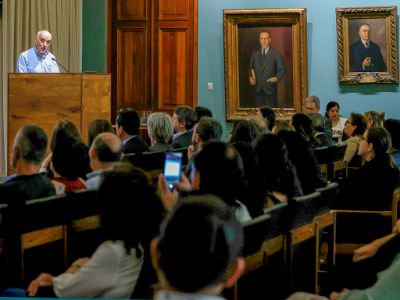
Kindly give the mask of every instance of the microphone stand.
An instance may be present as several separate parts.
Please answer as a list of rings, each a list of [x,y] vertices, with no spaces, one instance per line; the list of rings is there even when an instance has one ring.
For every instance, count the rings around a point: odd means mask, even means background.
[[[66,68],[53,57],[52,60],[56,62],[56,64],[62,68],[62,69],[68,73],[70,73],[70,71]]]

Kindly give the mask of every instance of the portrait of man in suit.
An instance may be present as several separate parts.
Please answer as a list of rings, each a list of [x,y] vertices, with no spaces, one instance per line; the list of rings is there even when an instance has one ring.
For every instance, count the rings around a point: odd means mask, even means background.
[[[377,28],[378,33],[374,32],[373,37],[380,42],[370,40],[373,30],[372,31],[373,26],[365,20],[358,20],[358,35],[355,41],[351,42],[349,48],[349,68],[350,72],[387,72],[387,67],[384,56],[381,51],[381,47],[384,43],[385,38],[384,25]]]
[[[291,26],[278,26],[245,24],[238,27],[238,67],[239,107],[244,109],[265,106],[269,106],[275,108],[294,108],[294,86],[295,82],[293,65],[295,53],[294,54],[293,31]]]
[[[271,44],[272,40],[271,35],[267,30],[259,33],[260,48],[252,53],[250,60],[249,71],[249,81],[250,85],[254,86],[256,98],[255,101],[257,107],[266,106],[273,107],[277,107],[278,102],[277,95],[277,89],[279,80],[286,74],[286,66],[282,54],[277,50],[273,48]]]

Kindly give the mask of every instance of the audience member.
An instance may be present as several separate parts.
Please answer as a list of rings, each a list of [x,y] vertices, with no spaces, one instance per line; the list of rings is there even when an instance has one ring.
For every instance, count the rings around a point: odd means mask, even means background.
[[[27,125],[20,128],[15,137],[12,149],[11,160],[17,176],[0,185],[0,201],[16,207],[24,206],[26,200],[51,196],[55,194],[55,190],[53,185],[49,179],[39,172],[42,163],[47,149],[48,139],[45,132],[39,127],[32,125]]]
[[[305,114],[320,113],[320,101],[319,97],[315,96],[309,96],[304,99],[304,107],[303,109]],[[326,117],[324,119],[324,131],[331,140],[332,137],[332,123],[330,119]]]
[[[194,163],[189,181],[183,173],[181,176],[181,181],[173,185],[179,190],[185,192],[195,192],[205,194],[214,194],[219,197],[229,205],[234,208],[235,214],[239,221],[244,222],[252,219],[245,205],[238,200],[239,193],[245,188],[243,164],[240,156],[233,146],[219,141],[209,141],[203,148],[194,158]],[[167,185],[164,177],[160,174],[158,185],[161,199],[166,210],[171,210],[178,200],[179,194],[175,189],[172,193]]]
[[[117,129],[116,127],[117,136],[121,139],[123,146],[123,153],[125,154],[132,153],[139,154],[143,152],[149,151],[149,149],[145,142],[142,141],[139,136],[140,120],[138,113],[134,110],[130,108],[126,108],[121,110],[120,110],[117,116],[116,121]]]
[[[315,135],[315,130],[313,126],[311,118],[307,115],[302,113],[296,113],[292,116],[291,123],[297,132],[302,135],[304,139],[308,142],[310,146],[314,148],[319,147],[319,141],[316,140]]]
[[[360,167],[362,163],[361,162],[361,158],[357,155],[359,144],[364,133],[366,128],[366,122],[364,116],[360,114],[355,113],[351,113],[345,124],[344,133],[348,138],[345,142],[347,145],[343,160],[348,162],[348,165],[352,167]]]
[[[329,101],[326,107],[326,111],[325,116],[329,118],[331,120],[332,124],[332,138],[334,142],[338,143],[342,142],[343,138],[343,133],[347,119],[340,116],[340,104],[335,101]]]
[[[262,174],[264,191],[268,196],[267,202],[269,200],[276,204],[291,197],[302,195],[303,193],[300,183],[298,179],[296,169],[290,160],[286,145],[282,139],[277,135],[272,134],[268,134],[257,138],[255,146],[255,151],[259,167]],[[271,203],[265,203],[265,206],[269,205]]]
[[[147,119],[147,127],[148,135],[151,141],[151,145],[149,148],[149,152],[156,152],[167,151],[171,150],[171,144],[170,144],[174,129],[173,124],[171,117],[167,114],[163,112],[156,112],[150,114]]]
[[[250,115],[252,116],[248,116],[248,120],[255,125],[259,136],[260,135],[261,135],[269,133],[268,123],[266,119],[258,115]]]
[[[245,119],[239,119],[241,120],[236,120],[233,125],[230,135],[229,140],[230,143],[239,142],[239,141],[244,142],[251,143],[258,135],[259,134],[258,129],[255,124]]]
[[[115,135],[115,130],[114,130],[110,121],[102,119],[96,119],[89,124],[88,135],[89,142],[88,143],[89,149],[93,142],[93,141],[96,137],[98,135],[101,133],[106,132],[114,133]]]
[[[172,117],[173,124],[176,132],[173,136],[172,144],[172,148],[178,149],[179,148],[185,148],[191,145],[193,132],[193,127],[198,120],[197,113],[191,107],[187,106],[178,106],[175,110]]]
[[[368,111],[364,113],[364,114],[367,124],[367,128],[375,127],[378,126],[383,127],[384,125],[385,118],[385,114],[384,112],[372,111]]]
[[[311,119],[315,134],[314,137],[317,143],[316,147],[320,147],[329,146],[332,144],[332,139],[328,136],[324,130],[324,118],[321,114],[317,113],[311,113],[313,114],[309,114],[310,119]]]
[[[291,125],[289,121],[285,120],[276,120],[275,123],[274,128],[273,126],[272,132],[273,134],[277,134],[281,131],[283,130],[290,131],[295,131],[295,128]]]
[[[97,134],[89,150],[90,164],[93,171],[87,175],[86,187],[89,189],[98,189],[100,185],[101,181],[102,174],[107,170],[111,169],[115,163],[121,160],[122,154],[122,144],[119,138],[115,134],[107,132]]]
[[[361,138],[358,150],[358,155],[364,157],[365,163],[358,172],[341,183],[340,190],[340,194],[337,202],[336,207],[341,208],[363,210],[391,210],[393,192],[398,176],[399,171],[394,165],[391,156],[387,153],[390,146],[390,136],[386,129],[382,127],[372,127],[364,132]]]
[[[394,119],[386,119],[384,123],[384,127],[387,129],[391,136],[392,144],[391,149],[390,147],[389,152],[392,156],[394,160],[397,167],[400,167],[400,120]]]
[[[74,262],[65,273],[55,276],[45,273],[40,274],[28,287],[29,296],[35,296],[40,287],[52,286],[55,296],[65,298],[129,298],[136,285],[145,258],[148,254],[150,241],[157,233],[161,218],[155,209],[158,205],[153,187],[150,180],[142,171],[127,164],[115,165],[111,172],[106,173],[99,190],[99,201],[101,209],[101,226],[104,233],[104,240],[94,253],[91,258],[81,258]]]
[[[268,125],[268,129],[270,133],[275,124],[276,118],[274,110],[268,106],[263,106],[259,108],[257,108],[257,110],[258,114],[265,119]]]
[[[197,122],[199,122],[202,117],[204,116],[211,117],[212,119],[213,115],[211,111],[211,110],[205,107],[198,106],[194,109],[196,113],[198,118]]]
[[[162,227],[159,238],[154,239],[152,243],[152,260],[159,279],[160,289],[155,295],[154,300],[169,299],[173,300],[184,299],[202,300],[209,299],[224,299],[218,296],[222,293],[223,289],[232,287],[244,270],[244,260],[239,256],[243,243],[243,230],[229,207],[213,195],[204,195],[185,199],[169,214]]]
[[[309,194],[315,191],[316,188],[323,187],[327,185],[321,173],[319,165],[314,153],[314,149],[306,142],[302,135],[296,132],[288,131],[281,131],[278,135],[282,138],[287,147],[290,161],[293,163],[297,171],[297,176],[300,181],[302,189],[304,194]]]

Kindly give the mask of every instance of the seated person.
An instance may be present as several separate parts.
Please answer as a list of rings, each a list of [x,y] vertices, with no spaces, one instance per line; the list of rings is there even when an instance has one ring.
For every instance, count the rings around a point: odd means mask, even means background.
[[[363,115],[352,113],[347,120],[345,124],[344,133],[348,139],[343,142],[347,145],[343,160],[348,162],[348,166],[353,167],[361,167],[361,160],[359,156],[357,156],[358,148],[361,138],[365,131],[367,126],[366,121]]]
[[[251,217],[246,206],[241,201],[237,200],[245,185],[243,165],[241,157],[233,146],[219,141],[212,141],[207,143],[201,151],[195,156],[192,170],[190,178],[190,182],[182,172],[181,177],[181,181],[174,184],[177,189],[183,192],[199,193],[206,194],[213,194],[219,197],[235,210],[235,214],[240,222],[245,222],[251,220]],[[160,197],[164,207],[167,211],[171,210],[178,202],[179,194],[176,189],[171,192],[164,177],[160,173],[158,185]]]
[[[382,127],[373,127],[365,131],[361,139],[358,149],[358,155],[364,159],[365,163],[358,172],[341,182],[339,194],[337,200],[334,204],[335,208],[353,209],[360,210],[391,210],[392,201],[392,197],[399,171],[395,166],[389,153],[387,153],[390,145],[390,136],[386,129]]]
[[[175,207],[166,219],[161,227],[160,236],[153,240],[151,250],[153,265],[157,272],[159,280],[160,289],[155,295],[154,300],[169,299],[173,300],[184,299],[224,299],[216,296],[221,295],[223,289],[232,287],[244,270],[244,260],[238,256],[241,250],[243,242],[243,232],[230,207],[213,195],[204,195],[188,197]]]
[[[392,145],[389,151],[393,158],[397,167],[400,167],[400,120],[394,119],[389,119],[385,120],[384,125],[385,129],[387,129],[391,136],[392,141]]]
[[[147,131],[152,145],[148,148],[150,152],[154,152],[171,151],[171,139],[173,135],[174,129],[171,117],[167,114],[163,112],[156,112],[150,114],[147,119]]]
[[[115,134],[115,130],[114,130],[110,121],[102,119],[96,119],[89,124],[88,133],[88,138],[89,140],[88,145],[89,149],[97,135],[101,133],[107,132]]]
[[[1,203],[6,203],[10,205],[21,206],[25,206],[25,200],[47,197],[55,194],[55,190],[51,180],[39,172],[42,163],[45,157],[48,141],[46,134],[41,128],[33,125],[27,125],[20,128],[16,135],[12,149],[12,164],[16,171],[16,175],[5,183],[0,184],[0,198]]]
[[[176,132],[173,136],[172,141],[172,148],[176,149],[183,148],[187,148],[191,143],[193,132],[193,127],[198,121],[198,117],[196,111],[192,107],[188,106],[178,106],[175,110],[172,117],[174,128]]]
[[[142,171],[125,162],[114,166],[113,170],[106,173],[98,194],[101,211],[101,226],[104,233],[104,240],[90,258],[82,258],[75,261],[65,273],[55,276],[45,273],[40,274],[36,279],[31,282],[27,290],[30,296],[35,296],[41,287],[51,287],[57,297],[68,298],[129,298],[136,285],[145,258],[149,253],[150,241],[157,233],[162,215],[153,209],[158,206],[154,189],[146,174]]]

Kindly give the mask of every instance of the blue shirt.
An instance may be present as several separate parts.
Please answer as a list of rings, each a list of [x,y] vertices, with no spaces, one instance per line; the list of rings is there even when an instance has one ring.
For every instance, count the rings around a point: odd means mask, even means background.
[[[35,46],[20,54],[17,62],[16,69],[16,73],[58,73],[60,72],[54,55],[50,52],[46,51],[43,55],[39,53]]]

